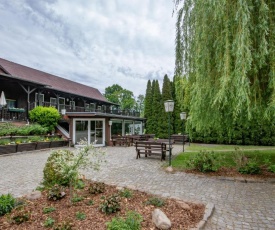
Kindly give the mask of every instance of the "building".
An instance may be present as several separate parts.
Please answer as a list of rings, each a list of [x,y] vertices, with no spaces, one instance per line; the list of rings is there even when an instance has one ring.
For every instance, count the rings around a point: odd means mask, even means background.
[[[28,120],[28,112],[37,106],[52,106],[57,108],[62,115],[63,118],[58,127],[59,131],[63,133],[67,138],[71,138],[74,144],[85,138],[90,143],[95,143],[96,146],[104,146],[108,144],[112,134],[118,134],[122,135],[129,134],[142,134],[142,129],[145,118],[140,118],[140,111],[121,110],[119,105],[110,102],[102,95],[98,89],[85,85],[31,68],[0,58],[0,92],[4,91],[7,102],[7,106],[0,112],[4,119],[9,121],[14,120]],[[131,129],[137,125],[142,127],[138,129]]]

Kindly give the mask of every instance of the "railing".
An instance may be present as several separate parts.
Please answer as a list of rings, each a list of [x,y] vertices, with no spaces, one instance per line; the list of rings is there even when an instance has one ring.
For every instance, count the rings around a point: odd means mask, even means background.
[[[120,115],[125,116],[140,117],[140,112],[133,110],[126,110],[112,109],[112,110],[108,108],[96,109],[87,108],[78,106],[64,105],[59,105],[59,111],[61,112],[62,109],[65,109],[67,113],[68,112],[91,112],[109,114]],[[49,102],[42,102],[44,103],[39,103],[46,107],[48,107],[52,106],[57,108],[57,105],[53,105]],[[31,103],[30,106],[30,110],[31,110],[36,107],[34,106],[36,105],[35,103]],[[37,104],[38,106],[38,103]]]
[[[27,119],[26,112],[26,108],[22,108],[18,109],[14,108],[11,109],[7,108],[3,108],[5,109],[0,109],[0,121],[2,118],[6,121],[12,121],[21,120],[19,121],[25,120]]]

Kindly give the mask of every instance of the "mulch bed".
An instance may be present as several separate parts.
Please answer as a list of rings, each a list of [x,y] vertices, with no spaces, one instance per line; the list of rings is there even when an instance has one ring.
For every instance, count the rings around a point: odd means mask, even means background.
[[[119,193],[119,190],[114,186],[106,185],[106,189],[104,193],[96,195],[89,194],[87,185],[83,190],[77,190],[77,195],[85,198],[83,200],[72,205],[69,205],[69,191],[66,189],[66,196],[62,199],[58,201],[48,201],[46,191],[42,192],[42,197],[33,201],[26,201],[25,210],[31,212],[30,218],[28,221],[18,225],[10,223],[9,214],[2,217],[0,217],[0,229],[50,229],[43,226],[44,223],[48,217],[50,217],[55,220],[54,228],[59,223],[64,221],[72,223],[72,229],[93,229],[97,230],[106,229],[106,222],[111,221],[112,218],[118,216],[124,217],[128,211],[135,211],[142,215],[143,220],[142,225],[142,229],[154,230],[157,229],[152,222],[152,213],[156,206],[146,204],[149,198],[156,197],[147,193],[129,189],[134,195],[130,198],[121,197],[121,209],[119,212],[112,214],[106,214],[100,211],[99,207],[102,201],[101,196],[110,196]],[[165,200],[165,205],[159,208],[164,212],[171,221],[172,225],[172,229],[188,229],[196,226],[197,223],[203,218],[205,207],[203,204],[197,204],[186,202],[190,207],[190,210],[183,209],[175,199],[167,199],[161,198]],[[57,209],[51,213],[45,214],[43,212],[43,207],[53,207]],[[75,217],[77,212],[85,213],[86,217],[85,220],[79,220]],[[91,199],[93,201],[93,205],[88,204]],[[88,184],[86,180],[85,184]]]

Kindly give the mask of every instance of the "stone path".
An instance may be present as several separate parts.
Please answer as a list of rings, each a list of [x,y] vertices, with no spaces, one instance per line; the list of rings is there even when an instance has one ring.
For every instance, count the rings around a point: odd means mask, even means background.
[[[212,178],[201,177],[180,172],[172,174],[164,172],[161,167],[163,163],[157,158],[147,158],[135,159],[135,151],[134,147],[109,147],[104,149],[106,152],[107,163],[102,166],[100,171],[96,172],[92,171],[84,171],[87,178],[121,186],[130,186],[148,192],[168,197],[176,197],[185,200],[202,202],[207,203],[212,203],[216,206],[214,212],[204,229],[275,229],[275,184],[267,183],[246,183],[231,181],[219,180]],[[19,196],[31,191],[38,186],[43,174],[43,167],[50,152],[50,150],[6,156],[0,156],[0,194],[11,192],[14,196]],[[173,150],[174,153],[181,151],[182,146],[178,145]]]

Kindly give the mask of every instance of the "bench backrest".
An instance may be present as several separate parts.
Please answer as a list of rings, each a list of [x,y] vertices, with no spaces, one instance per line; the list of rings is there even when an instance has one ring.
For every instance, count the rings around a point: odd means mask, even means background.
[[[135,146],[136,146],[136,150],[145,149],[149,149],[149,148],[153,150],[157,150],[160,149],[161,151],[165,151],[166,149],[166,145],[167,144],[158,142],[146,141],[136,141]]]

